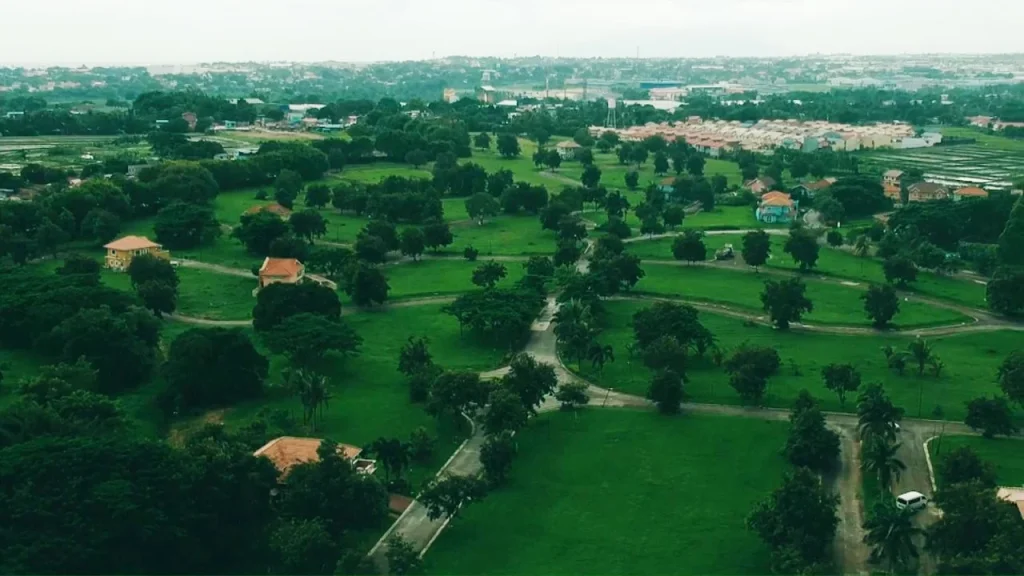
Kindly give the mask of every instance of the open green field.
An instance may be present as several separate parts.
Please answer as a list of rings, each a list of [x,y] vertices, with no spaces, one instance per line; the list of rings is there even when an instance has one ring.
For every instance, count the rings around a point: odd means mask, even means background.
[[[943,456],[958,448],[969,447],[977,453],[981,459],[989,462],[995,466],[997,485],[1015,487],[1024,486],[1024,442],[1015,438],[1000,438],[986,439],[974,436],[956,436],[948,435],[931,440],[928,445],[931,458],[937,474],[939,465]],[[941,489],[943,479],[937,475],[936,482]]]
[[[500,215],[488,220],[482,225],[469,221],[462,222],[452,228],[454,242],[445,252],[461,254],[467,246],[472,246],[479,251],[481,259],[489,255],[551,255],[555,252],[556,237],[554,231],[542,229],[538,217],[530,215]]]
[[[484,257],[475,262],[458,259],[430,259],[387,266],[383,269],[387,277],[390,288],[388,301],[431,296],[452,295],[480,289],[471,282],[473,271],[487,261]],[[497,286],[510,287],[524,275],[522,264],[518,262],[500,262],[506,267],[507,275]],[[339,293],[343,302],[350,302],[350,298],[343,293]]]
[[[919,378],[915,364],[901,377],[888,369],[881,348],[888,345],[903,351],[912,339],[890,335],[869,336],[824,334],[797,331],[781,332],[767,327],[745,325],[743,321],[701,311],[700,319],[714,334],[719,345],[728,353],[745,343],[776,348],[782,360],[780,371],[769,382],[766,401],[768,406],[789,408],[801,389],[807,389],[821,401],[824,409],[835,411],[855,411],[856,394],[851,394],[844,408],[834,394],[825,388],[819,371],[830,363],[851,363],[861,372],[864,385],[883,382],[894,403],[905,408],[909,417],[929,417],[936,406],[941,406],[948,420],[961,420],[966,414],[965,402],[979,396],[997,393],[996,372],[999,365],[1009,353],[1024,346],[1024,332],[1002,331],[929,338],[934,352],[946,363],[940,379],[934,378],[928,370]],[[607,302],[607,328],[597,339],[614,347],[616,361],[598,372],[584,361],[581,372],[592,381],[619,391],[645,395],[651,374],[639,359],[630,359],[627,350],[634,337],[631,324],[633,314],[652,303]],[[694,359],[687,371],[690,381],[684,386],[690,400],[705,403],[737,404],[741,401],[728,382],[728,375],[708,359]],[[576,363],[565,361],[570,368],[577,369]],[[798,366],[799,374],[794,373],[792,362]]]
[[[758,222],[752,209],[747,207],[727,206],[718,206],[711,212],[699,212],[695,214],[688,214],[683,221],[682,228],[705,229],[753,229],[783,227],[782,225],[770,225]],[[631,211],[626,214],[625,221],[633,230],[634,235],[638,235],[641,223],[634,213]],[[608,221],[607,214],[603,211],[587,213],[586,218],[600,225]],[[635,200],[630,198],[631,205],[635,206],[642,198]]]
[[[1005,137],[998,134],[988,134],[983,130],[972,126],[960,127],[951,127],[943,127],[941,131],[944,137],[968,138],[972,138],[976,140],[978,145],[985,148],[989,148],[1001,150],[1024,151],[1024,141],[1014,139]]]
[[[765,497],[779,482],[787,466],[779,452],[787,432],[786,423],[696,415],[668,418],[650,412],[590,409],[577,413],[549,413],[534,419],[516,438],[519,450],[509,483],[489,495],[484,501],[471,504],[442,534],[425,557],[430,574],[767,574],[768,550],[743,523],[754,504]]]
[[[176,271],[180,281],[177,308],[177,312],[183,315],[218,320],[241,320],[251,318],[256,299],[251,293],[258,284],[255,276],[251,278],[221,274],[211,271],[179,267]]]
[[[978,308],[986,308],[986,285],[971,280],[940,275],[920,270],[917,281],[909,286],[907,291],[939,299],[946,300]],[[814,273],[821,274],[863,282],[882,284],[886,283],[881,260],[869,257],[861,258],[845,250],[822,246]],[[657,238],[650,240],[642,240],[625,244],[628,251],[644,259],[669,260],[673,258],[671,249],[674,238]],[[799,267],[783,249],[786,240],[786,236],[774,235],[772,239],[772,251],[766,267],[795,271]],[[708,249],[708,260],[713,259],[715,251],[726,244],[732,244],[738,255],[742,248],[742,235],[705,235],[704,242]]]
[[[759,275],[744,271],[736,271],[706,266],[692,266],[648,263],[642,265],[646,275],[635,287],[635,292],[722,304],[765,315],[760,298],[766,280],[780,278],[767,275]],[[865,314],[861,288],[810,281],[806,285],[806,294],[813,304],[813,311],[803,316],[803,321],[812,324],[870,326],[870,321]],[[901,328],[956,324],[969,321],[967,317],[955,311],[915,301],[903,301],[892,324]]]

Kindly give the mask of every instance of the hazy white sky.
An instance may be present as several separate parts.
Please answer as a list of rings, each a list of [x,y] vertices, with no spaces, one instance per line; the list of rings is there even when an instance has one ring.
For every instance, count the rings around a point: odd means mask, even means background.
[[[842,52],[863,54],[1024,52],[1024,0],[215,0],[4,0],[3,9],[4,30],[0,37],[0,64],[190,63],[216,61],[361,61],[422,59],[452,55],[543,55],[613,57],[635,55],[638,46],[642,57],[776,56]]]

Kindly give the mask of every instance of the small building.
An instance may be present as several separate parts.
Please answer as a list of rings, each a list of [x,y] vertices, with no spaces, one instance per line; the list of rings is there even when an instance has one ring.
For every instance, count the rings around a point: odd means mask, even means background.
[[[573,140],[566,140],[558,143],[555,148],[559,156],[564,160],[571,160],[575,159],[579,151],[582,147]]]
[[[277,215],[283,219],[288,219],[293,211],[277,203],[273,203],[271,204],[255,205],[246,210],[244,214],[253,215],[262,212],[269,212]]]
[[[763,176],[746,182],[743,185],[755,194],[760,195],[772,190],[776,184],[776,182],[772,177]]]
[[[305,438],[285,436],[272,440],[254,452],[255,457],[265,457],[271,461],[279,473],[279,480],[283,481],[295,466],[304,463],[315,462],[319,460],[318,451],[323,439],[315,438]],[[376,469],[376,461],[358,457],[362,452],[361,448],[346,444],[338,444],[338,452],[344,458],[351,461],[357,472],[363,474],[373,474]]]
[[[275,258],[267,257],[259,270],[259,288],[263,288],[271,284],[279,283],[296,284],[301,282],[304,277],[304,265],[296,259],[292,258]]]
[[[971,198],[987,198],[989,195],[987,191],[979,187],[964,187],[953,192],[953,200],[958,202],[964,199]]]
[[[756,217],[759,222],[773,224],[788,224],[795,220],[797,213],[797,203],[793,201],[789,194],[777,191],[772,191],[763,195],[756,211]]]
[[[135,256],[146,254],[169,260],[170,256],[169,252],[163,250],[161,245],[141,236],[125,236],[105,245],[107,252],[105,259],[105,266],[110,269],[118,271],[126,271]]]
[[[886,171],[883,175],[883,186],[892,186],[899,187],[901,183],[901,179],[904,173],[903,171],[894,169]]]
[[[493,86],[485,85],[478,88],[476,92],[477,99],[482,103],[493,104],[497,102],[497,91]]]
[[[908,186],[909,197],[907,198],[912,202],[924,202],[945,199],[949,197],[949,190],[943,185],[931,182],[918,182]]]
[[[1023,519],[1024,517],[1024,488],[1018,487],[999,487],[997,493],[997,497],[1016,506]]]

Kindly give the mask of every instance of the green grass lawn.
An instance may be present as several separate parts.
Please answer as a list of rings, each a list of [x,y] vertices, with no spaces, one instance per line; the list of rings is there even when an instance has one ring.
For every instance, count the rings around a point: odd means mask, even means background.
[[[970,280],[940,275],[921,270],[916,281],[909,286],[908,291],[935,298],[983,309],[986,305],[986,286]],[[848,251],[822,246],[814,272],[864,282],[880,284],[886,283],[882,262],[874,258],[860,258]],[[675,238],[659,238],[628,243],[626,249],[644,259],[673,259],[671,248]],[[786,237],[775,234],[772,238],[772,252],[766,267],[788,270],[797,270],[798,266],[784,250]],[[708,249],[708,258],[713,259],[716,250],[726,244],[732,244],[738,254],[742,249],[742,234],[729,235],[705,235],[704,242]]]
[[[978,145],[987,148],[1010,151],[1024,151],[1024,141],[1008,138],[995,134],[988,134],[979,129],[972,127],[943,127],[941,131],[943,135],[947,137],[972,138],[976,140]]]
[[[642,267],[646,275],[635,287],[635,291],[649,294],[675,297],[723,304],[764,315],[760,298],[766,280],[780,278],[770,276],[703,266],[677,266],[647,262]],[[813,304],[813,311],[802,318],[807,323],[867,326],[871,323],[864,311],[861,288],[807,281],[806,294]],[[893,324],[898,327],[916,327],[952,324],[969,321],[967,317],[955,311],[917,302],[903,301]]]
[[[442,295],[453,295],[479,289],[471,280],[473,271],[486,262],[486,257],[474,262],[453,259],[449,260],[423,260],[419,262],[388,266],[384,268],[390,288],[388,300],[392,301],[404,299]],[[522,264],[517,262],[500,262],[506,267],[507,275],[497,286],[501,287],[509,287],[524,275]],[[351,302],[350,298],[345,293],[339,293],[343,302]]]
[[[501,215],[485,221],[484,225],[479,225],[474,222],[465,222],[453,227],[454,243],[445,250],[449,253],[461,254],[467,246],[472,246],[478,250],[482,259],[488,255],[550,255],[554,253],[556,236],[553,231],[543,230],[537,216],[529,215]]]
[[[257,277],[247,278],[222,274],[206,270],[184,268],[178,267],[177,272],[180,281],[177,312],[184,315],[217,320],[239,320],[251,318],[252,309],[255,305],[256,300],[252,295],[252,291],[257,285]]]
[[[825,389],[820,376],[821,368],[832,363],[851,363],[861,372],[864,385],[881,381],[896,404],[905,408],[909,417],[929,417],[936,406],[941,406],[947,419],[960,420],[966,415],[965,402],[976,397],[998,393],[995,377],[998,366],[1009,353],[1024,346],[1024,333],[1007,331],[958,335],[930,339],[934,353],[942,358],[946,366],[938,380],[927,371],[919,378],[915,364],[901,377],[887,369],[881,349],[885,344],[903,350],[912,339],[887,335],[869,336],[835,335],[794,331],[782,332],[766,327],[745,325],[742,321],[701,311],[700,320],[713,332],[719,345],[728,353],[745,343],[775,347],[782,358],[782,368],[769,382],[767,403],[771,406],[789,408],[801,389],[807,389],[822,402],[824,410],[855,411],[856,393],[849,396],[845,407],[841,406],[835,394]],[[608,302],[607,328],[597,339],[613,346],[617,361],[605,366],[603,373],[598,373],[584,361],[582,371],[589,379],[623,392],[645,395],[651,375],[638,359],[631,359],[626,351],[633,338],[631,323],[633,313],[650,305],[644,302]],[[694,359],[688,371],[689,381],[685,391],[693,402],[737,404],[741,401],[728,382],[728,375],[706,359]],[[792,362],[798,366],[799,374],[794,373]],[[566,361],[569,367],[576,369],[576,364]]]
[[[346,166],[339,174],[332,176],[336,180],[343,180],[366,183],[376,183],[390,176],[397,176],[409,178],[419,178],[430,179],[432,175],[429,169],[423,167],[416,169],[412,165],[384,162],[370,164]]]
[[[787,432],[786,423],[699,415],[664,417],[652,412],[590,409],[577,413],[549,413],[536,418],[515,438],[519,448],[509,484],[491,493],[484,501],[471,504],[442,534],[425,558],[430,574],[761,574],[768,573],[768,550],[743,524],[751,509],[778,484],[787,465],[779,453]]]
[[[958,448],[968,447],[974,450],[982,459],[991,463],[995,467],[997,483],[1002,486],[1011,486],[1015,487],[1024,486],[1024,444],[1019,439],[1011,438],[1003,438],[985,439],[981,437],[967,436],[944,436],[932,440],[928,445],[933,464],[937,471],[943,456]],[[937,476],[936,481],[941,488],[942,478]]]
[[[752,209],[740,206],[717,206],[713,212],[703,212],[687,215],[682,224],[682,228],[705,229],[753,229],[777,227],[783,227],[779,225],[767,225],[757,221]],[[634,230],[634,234],[638,235],[641,223],[631,210],[626,216],[625,220]],[[604,211],[588,213],[587,218],[599,224],[607,222],[607,215]],[[636,206],[638,202],[630,199],[631,205]]]

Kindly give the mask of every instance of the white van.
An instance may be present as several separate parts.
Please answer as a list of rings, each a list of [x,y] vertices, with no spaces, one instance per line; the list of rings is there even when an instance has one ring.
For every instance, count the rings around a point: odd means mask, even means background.
[[[896,507],[899,509],[904,509],[917,510],[923,508],[927,505],[927,497],[920,493],[915,491],[911,491],[900,495],[896,499]]]

